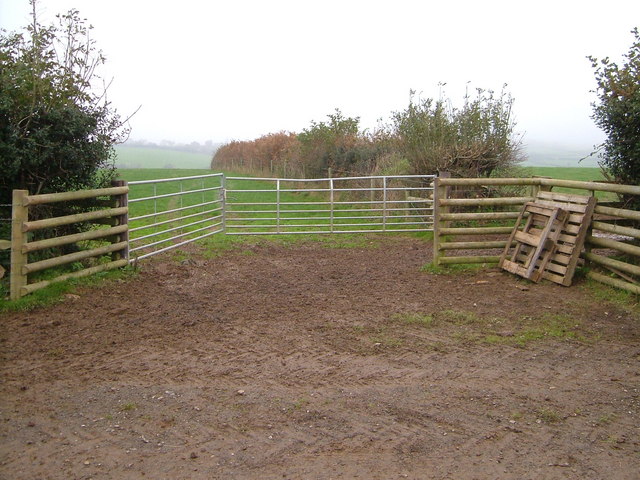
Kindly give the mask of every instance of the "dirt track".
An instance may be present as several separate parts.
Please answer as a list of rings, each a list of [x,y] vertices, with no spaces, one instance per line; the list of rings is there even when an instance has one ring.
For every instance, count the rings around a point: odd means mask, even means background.
[[[636,313],[607,304],[580,285],[568,289],[547,283],[533,285],[497,271],[438,276],[419,271],[430,258],[429,245],[415,239],[372,237],[366,246],[336,249],[315,242],[291,247],[265,243],[241,248],[209,260],[194,250],[182,264],[165,257],[144,264],[141,274],[130,281],[82,291],[50,309],[1,317],[0,479],[159,479],[392,478],[637,479],[640,468],[640,323]],[[546,337],[533,326],[547,324]]]

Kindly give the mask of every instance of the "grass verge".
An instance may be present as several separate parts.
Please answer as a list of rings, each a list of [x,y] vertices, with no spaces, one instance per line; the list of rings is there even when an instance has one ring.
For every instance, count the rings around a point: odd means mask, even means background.
[[[627,312],[636,314],[640,321],[640,296],[636,295],[631,292],[614,288],[591,279],[586,279],[584,284],[586,289],[590,292],[590,294],[599,300],[610,303],[618,307]]]
[[[51,305],[59,302],[63,300],[65,295],[72,294],[79,288],[89,288],[103,285],[105,281],[124,281],[136,275],[136,270],[132,267],[126,267],[122,269],[98,273],[91,276],[54,283],[45,288],[36,291],[31,294],[14,301],[10,301],[4,298],[10,294],[5,286],[0,291],[0,313],[11,312],[22,312]]]
[[[482,317],[473,312],[454,310],[445,310],[431,313],[415,312],[397,313],[390,318],[392,322],[421,328],[436,329],[438,334],[444,335],[457,342],[478,344],[505,345],[524,347],[531,343],[552,339],[560,341],[592,342],[598,340],[598,335],[586,327],[578,320],[570,316],[562,314],[545,314],[540,316],[508,319],[493,317]]]

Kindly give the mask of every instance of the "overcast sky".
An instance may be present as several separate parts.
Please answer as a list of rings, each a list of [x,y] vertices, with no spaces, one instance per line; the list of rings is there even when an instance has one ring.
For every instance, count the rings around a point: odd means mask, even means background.
[[[410,88],[429,96],[438,96],[438,82],[446,82],[445,94],[459,105],[467,85],[500,91],[504,82],[514,98],[517,127],[526,141],[545,141],[589,145],[600,142],[603,137],[590,118],[595,76],[586,55],[609,56],[619,61],[632,44],[631,28],[640,25],[640,1],[628,0],[480,1],[326,0],[318,1],[250,0],[161,2],[157,0],[39,0],[40,23],[50,23],[55,15],[76,7],[94,27],[93,36],[108,59],[101,75],[114,79],[108,97],[123,116],[142,106],[131,122],[133,139],[188,141],[248,139],[279,130],[298,131],[339,108],[347,116],[360,116],[362,127],[374,127],[379,118],[388,119],[391,113],[407,107]],[[29,0],[0,0],[0,27],[15,31],[29,23]]]

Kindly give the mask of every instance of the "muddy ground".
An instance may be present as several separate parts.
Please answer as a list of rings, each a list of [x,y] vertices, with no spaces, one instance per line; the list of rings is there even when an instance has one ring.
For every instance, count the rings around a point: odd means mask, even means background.
[[[439,276],[420,270],[431,258],[430,245],[416,238],[372,237],[349,249],[322,242],[287,245],[262,242],[237,248],[212,259],[193,246],[186,254],[171,254],[143,263],[140,274],[129,281],[112,281],[95,288],[80,290],[55,306],[26,313],[4,314],[1,318],[0,479],[352,479],[486,479],[637,479],[640,471],[640,323],[637,310],[608,303],[583,284],[567,288],[545,282],[535,285],[494,269]]]

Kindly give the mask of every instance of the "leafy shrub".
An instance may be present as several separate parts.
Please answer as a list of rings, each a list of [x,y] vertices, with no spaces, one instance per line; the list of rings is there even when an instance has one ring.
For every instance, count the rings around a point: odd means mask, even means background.
[[[617,182],[632,185],[640,185],[640,34],[637,27],[632,32],[634,36],[634,42],[626,55],[624,63],[620,66],[608,58],[600,60],[589,56],[596,75],[598,102],[593,104],[593,113],[592,117],[598,126],[603,129],[608,137],[600,147],[603,165]]]

